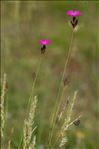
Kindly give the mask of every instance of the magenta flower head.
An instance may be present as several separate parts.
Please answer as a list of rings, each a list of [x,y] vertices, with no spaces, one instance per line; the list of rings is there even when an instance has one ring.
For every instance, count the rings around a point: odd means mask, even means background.
[[[46,39],[42,39],[41,41],[40,39],[40,44],[42,45],[41,50],[41,54],[44,54],[46,49],[46,44],[47,46],[50,42],[50,41]]]
[[[75,17],[77,17],[81,14],[79,10],[69,10],[67,13],[68,15],[72,17],[71,23],[73,28],[75,28],[77,26],[78,22],[78,18]]]
[[[40,40],[40,44],[43,45],[48,45],[49,44],[49,40],[45,39],[41,39],[43,40]]]
[[[69,10],[67,13],[69,16],[76,17],[80,15],[80,11],[78,10]]]

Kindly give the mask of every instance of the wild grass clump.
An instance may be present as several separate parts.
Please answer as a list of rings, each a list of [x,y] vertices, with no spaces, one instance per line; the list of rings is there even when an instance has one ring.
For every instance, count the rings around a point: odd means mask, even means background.
[[[49,130],[48,131],[48,137],[47,141],[49,142],[45,142],[43,145],[45,149],[56,149],[64,147],[67,142],[68,138],[67,134],[66,133],[68,129],[72,124],[79,125],[80,121],[80,119],[79,121],[80,116],[74,120],[72,121],[73,108],[77,97],[77,91],[75,91],[73,96],[67,105],[66,104],[65,110],[60,113],[60,115],[59,116],[59,111],[62,103],[63,101],[63,94],[65,91],[66,87],[68,84],[68,82],[65,76],[67,70],[68,64],[70,60],[72,49],[72,45],[74,37],[75,27],[76,27],[78,23],[78,18],[76,17],[80,14],[79,11],[71,11],[71,9],[68,13],[72,18],[71,22],[72,28],[72,34],[69,48],[68,53],[66,56],[65,64],[64,67],[60,83],[58,92],[55,100],[56,100],[53,111],[55,111],[51,113],[51,119],[52,119],[49,123],[51,129]],[[18,147],[18,149],[36,149],[39,144],[37,144],[37,138],[35,130],[36,130],[37,126],[35,123],[35,114],[38,100],[36,95],[35,97],[35,87],[37,78],[41,65],[43,59],[46,52],[47,45],[50,43],[48,39],[42,39],[44,40],[40,40],[41,47],[40,52],[41,52],[41,56],[39,60],[39,64],[38,65],[37,70],[34,81],[33,80],[31,95],[29,99],[28,106],[28,112],[24,121],[23,136],[22,140],[23,144],[23,146],[22,147]],[[1,119],[2,123],[1,128],[1,135],[3,138],[4,134],[4,122],[5,124],[4,115],[4,101],[5,89],[6,79],[6,75],[4,75],[4,79],[3,84],[1,96]],[[8,149],[12,148],[11,147],[11,139],[8,143]],[[59,117],[60,125],[58,126],[56,121]],[[54,143],[53,141],[54,139]]]

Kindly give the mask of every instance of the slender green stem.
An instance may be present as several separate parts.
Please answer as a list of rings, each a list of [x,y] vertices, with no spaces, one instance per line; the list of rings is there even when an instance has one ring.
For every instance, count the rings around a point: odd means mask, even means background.
[[[31,102],[31,100],[34,94],[34,90],[36,82],[40,69],[40,68],[42,61],[42,57],[40,57],[39,62],[37,69],[36,75],[33,82],[31,92],[31,94],[29,98],[28,106],[28,108]]]
[[[67,70],[67,65],[68,65],[71,54],[72,49],[72,45],[74,36],[74,29],[72,32],[71,40],[68,52],[68,54],[66,58],[65,64],[62,76],[60,83],[59,90],[56,98],[55,109],[55,113],[52,117],[51,125],[53,125],[52,128],[51,133],[49,135],[49,143],[48,144],[50,145],[48,145],[50,148],[51,143],[54,130],[56,120],[60,105],[61,105],[62,100],[61,95],[62,97],[64,87],[63,87],[61,92],[61,87],[62,87],[63,81],[65,74],[66,68]],[[59,100],[59,96],[61,100],[59,101]],[[59,102],[58,104],[58,100]]]

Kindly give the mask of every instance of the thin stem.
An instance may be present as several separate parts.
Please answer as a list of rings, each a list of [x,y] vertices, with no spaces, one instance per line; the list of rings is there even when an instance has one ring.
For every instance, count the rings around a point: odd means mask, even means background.
[[[62,97],[61,99],[63,92],[64,88],[63,86],[62,91],[61,91],[61,87],[63,83],[64,75],[65,77],[65,72],[67,68],[67,66],[69,62],[71,54],[72,49],[72,45],[74,36],[74,29],[72,32],[70,46],[69,47],[68,54],[66,58],[65,64],[62,76],[60,83],[59,90],[56,98],[55,109],[55,113],[52,117],[52,123],[50,124],[53,124],[51,132],[49,135],[49,148],[51,143],[54,130],[56,120],[60,105],[61,105],[62,99]],[[60,101],[58,106],[58,102],[59,96],[61,100]],[[61,96],[60,95],[61,92]]]
[[[40,57],[39,63],[37,69],[36,75],[33,82],[31,92],[31,94],[29,98],[28,107],[30,105],[32,97],[33,97],[34,93],[34,89],[36,82],[40,69],[40,68],[42,61],[42,57]]]

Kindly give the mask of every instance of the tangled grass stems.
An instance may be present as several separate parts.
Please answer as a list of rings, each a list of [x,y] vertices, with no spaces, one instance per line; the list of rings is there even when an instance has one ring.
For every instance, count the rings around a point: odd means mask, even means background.
[[[69,128],[70,126],[74,124],[74,122],[75,122],[81,118],[81,115],[79,116],[74,120],[71,122],[67,124],[66,128],[64,127],[63,126],[64,129],[60,131],[62,132],[58,133],[61,135],[61,139],[60,137],[61,143],[60,141],[59,147],[61,147],[65,145],[67,141],[66,132]],[[54,145],[55,145],[57,141],[56,141]],[[65,121],[64,122],[65,124]],[[58,140],[58,139],[57,138],[57,140]]]
[[[36,148],[35,147],[36,141],[35,135],[32,141],[32,138],[33,134],[36,128],[35,126],[33,129],[34,122],[35,114],[37,103],[37,96],[34,96],[34,98],[32,102],[31,103],[29,114],[27,118],[28,119],[25,119],[24,123],[24,127],[23,132],[24,130],[23,135],[23,149],[29,149],[27,148],[31,149],[32,146],[32,149]]]
[[[65,117],[67,118],[65,118],[63,123],[58,133],[57,138],[53,146],[55,146],[58,140],[59,143],[60,141],[59,147],[62,147],[64,144],[65,146],[65,144],[67,141],[66,132],[71,125],[78,119],[81,117],[82,116],[80,116],[73,121],[71,123],[72,112],[73,114],[73,109],[75,102],[75,101],[77,97],[77,91],[75,91],[71,101],[67,108],[66,112],[66,116]]]
[[[4,103],[5,98],[6,86],[7,76],[8,75],[4,74],[3,79],[3,81],[1,93],[1,105],[0,103],[1,111],[1,137],[2,141],[4,138],[4,134],[5,120],[5,116]]]
[[[65,134],[69,127],[70,126],[74,123],[72,122],[71,121],[72,113],[74,105],[77,95],[77,91],[75,91],[72,99],[69,105],[68,106],[66,113],[67,116],[66,117],[62,126],[59,134],[61,136],[60,140],[61,138],[60,146],[59,144],[60,147],[64,145],[65,145],[66,142],[62,141],[65,139],[63,138],[66,138]],[[64,143],[63,144],[63,142],[64,142]]]
[[[61,127],[57,133],[56,141],[54,142],[53,147],[55,147],[58,143],[59,145],[58,146],[59,148],[63,146],[64,146],[67,141],[66,130],[68,130],[69,127],[73,124],[73,122],[77,120],[76,118],[75,120],[71,122],[72,112],[75,102],[77,95],[77,91],[75,91],[73,96],[71,102],[68,104],[67,109],[65,113],[65,117],[66,117],[63,122]],[[66,127],[67,129],[65,129]],[[59,143],[60,141],[60,145]]]
[[[71,102],[68,107],[67,111],[67,115],[62,128],[64,128],[64,130],[67,130],[70,122],[71,120],[72,113],[74,104],[77,96],[77,91],[75,91],[72,99]]]
[[[50,149],[50,145],[51,145],[52,138],[54,131],[55,124],[59,109],[62,102],[62,98],[61,97],[62,97],[64,88],[63,87],[61,92],[61,88],[63,83],[64,75],[65,77],[65,72],[67,68],[67,66],[69,62],[71,54],[72,49],[72,45],[74,36],[74,30],[73,28],[72,32],[70,44],[68,52],[68,55],[66,57],[64,68],[62,76],[59,87],[58,93],[56,99],[56,101],[53,114],[52,113],[52,118],[51,123],[52,129],[50,133],[49,132],[48,143],[48,149]],[[59,98],[60,96],[60,101],[59,102]]]

